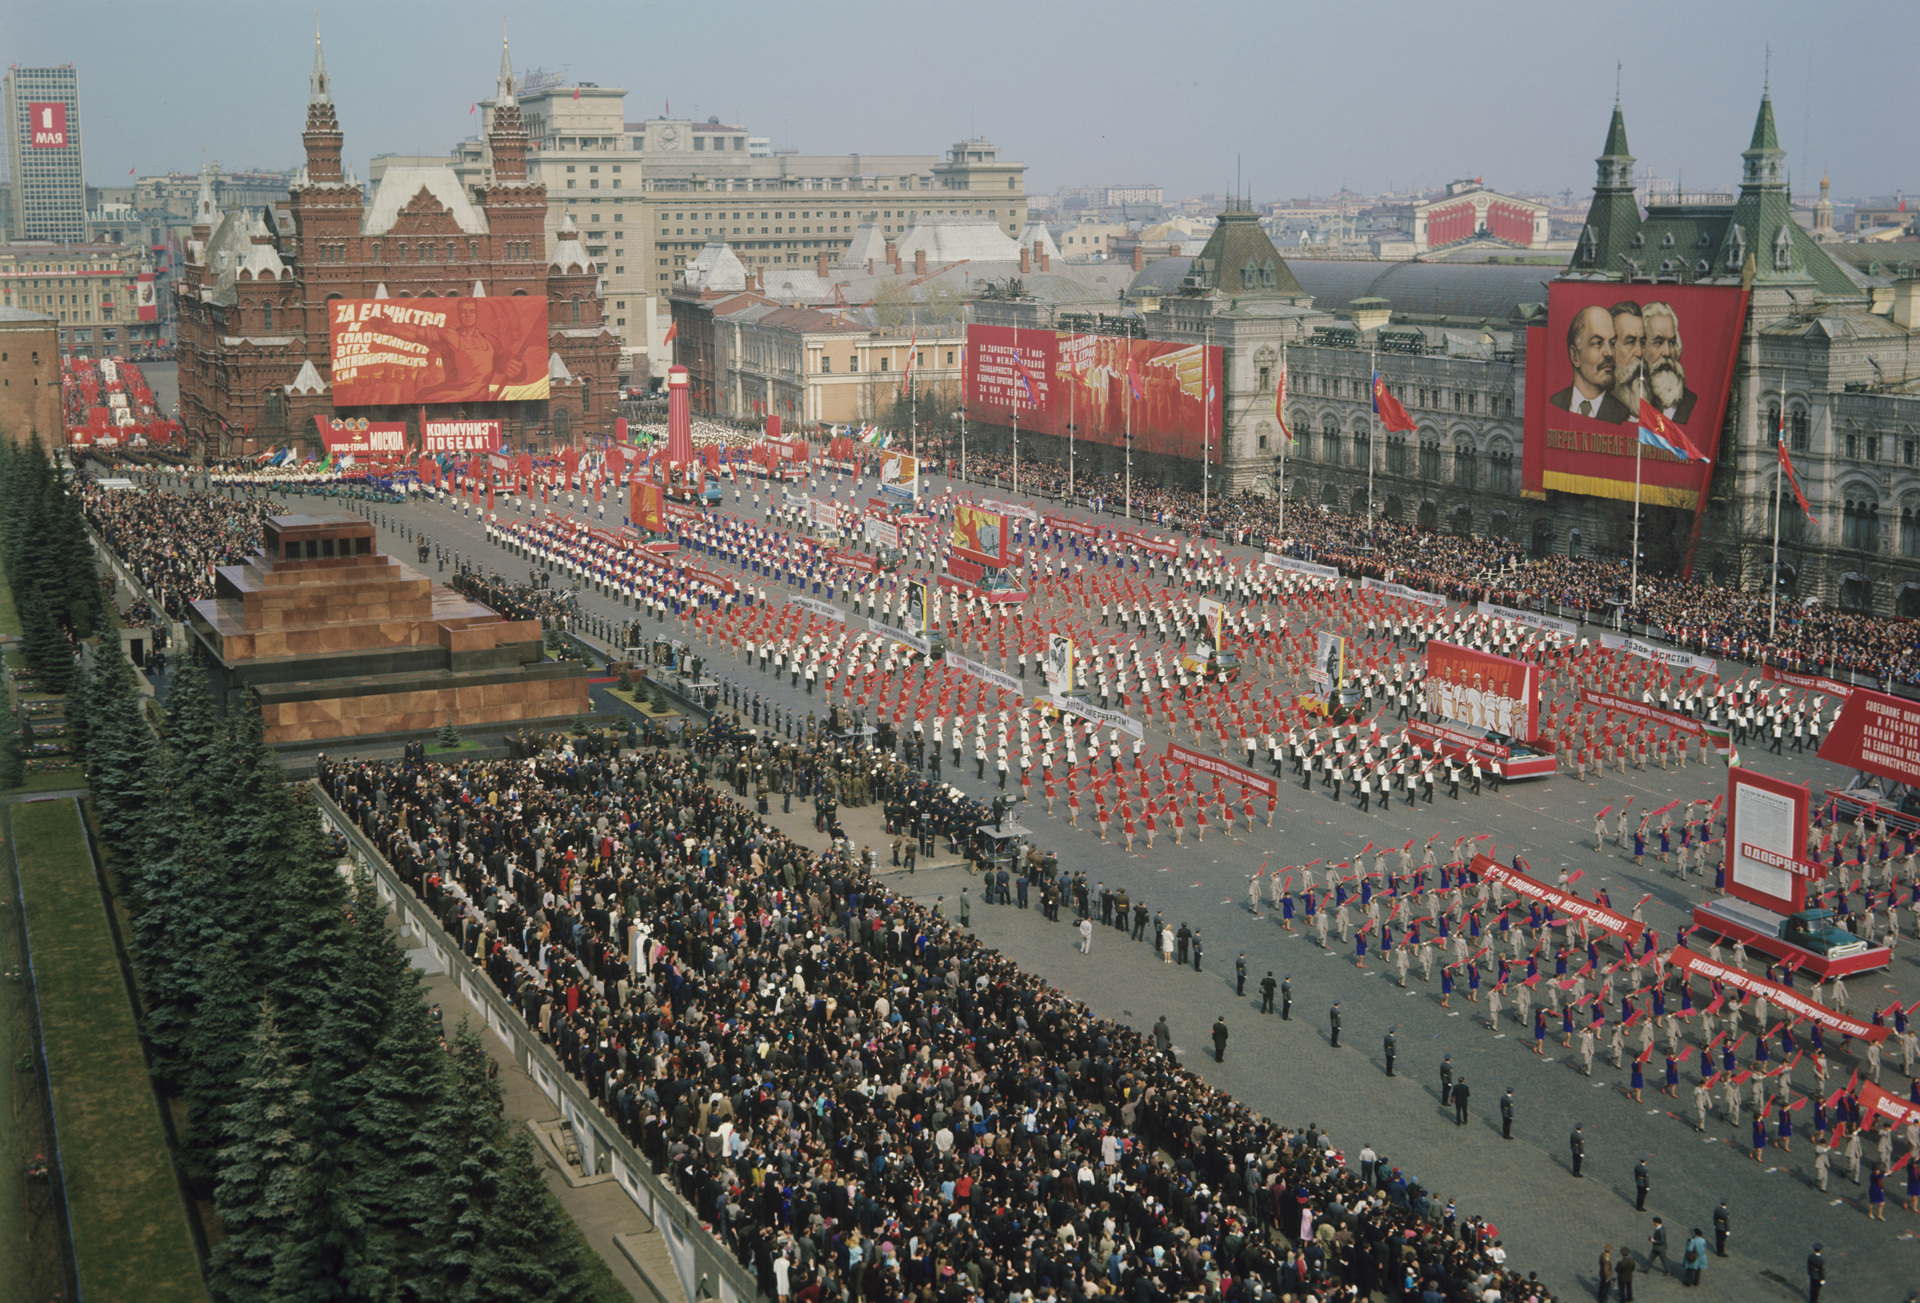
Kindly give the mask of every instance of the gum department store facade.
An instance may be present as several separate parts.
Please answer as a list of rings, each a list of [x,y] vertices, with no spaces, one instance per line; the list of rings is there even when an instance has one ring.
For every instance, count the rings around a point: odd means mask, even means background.
[[[1775,456],[1771,435],[1784,405],[1785,434],[1819,526],[1800,516],[1787,492],[1781,549],[1781,577],[1799,598],[1920,616],[1920,280],[1906,279],[1845,263],[1794,221],[1770,100],[1763,97],[1737,195],[1689,197],[1642,211],[1635,198],[1623,116],[1614,109],[1589,216],[1570,266],[1304,261],[1289,267],[1248,209],[1227,211],[1200,254],[1150,262],[1128,289],[1133,316],[1104,321],[1158,339],[1225,346],[1225,457],[1212,486],[1271,495],[1284,477],[1291,509],[1366,510],[1371,360],[1420,427],[1383,439],[1373,478],[1374,510],[1395,521],[1501,539],[1524,553],[1627,556],[1633,503],[1551,492],[1543,502],[1520,497],[1527,325],[1545,325],[1548,280],[1570,278],[1641,284],[1751,284],[1752,299],[1695,562],[1695,578],[1764,589],[1771,548]],[[1691,513],[1649,506],[1642,514],[1642,554],[1653,569],[1673,568],[1687,548]],[[1089,328],[1032,300],[985,299],[972,306],[974,321],[1026,328]],[[1134,456],[1135,478],[1199,487],[1194,465]],[[1289,378],[1288,422],[1298,440],[1282,455],[1273,391],[1283,357]],[[1081,443],[1080,466],[1118,472],[1123,451]],[[1063,442],[1021,431],[1022,453],[1064,462]]]
[[[569,219],[548,248],[546,187],[527,178],[528,133],[515,98],[512,70],[503,45],[497,103],[488,132],[494,170],[485,185],[464,188],[450,166],[390,168],[369,197],[342,164],[343,141],[317,39],[303,141],[306,160],[284,205],[216,211],[208,178],[203,176],[186,264],[177,287],[180,415],[197,451],[209,459],[242,456],[289,443],[318,447],[314,417],[338,415],[408,423],[410,447],[419,448],[419,406],[334,408],[330,394],[327,302],[332,299],[447,298],[486,294],[543,297],[548,305],[550,399],[436,405],[427,410],[434,419],[500,419],[505,442],[560,443],[610,431],[617,409],[618,338],[604,323],[599,267],[583,248]]]

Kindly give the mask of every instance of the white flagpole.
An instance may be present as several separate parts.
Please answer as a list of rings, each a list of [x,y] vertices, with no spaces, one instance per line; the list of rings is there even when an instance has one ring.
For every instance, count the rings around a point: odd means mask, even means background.
[[[1367,525],[1370,532],[1373,513],[1374,478],[1374,461],[1373,450],[1376,442],[1377,420],[1377,396],[1370,392],[1368,459]],[[1377,354],[1370,351],[1370,386],[1378,380],[1377,363]]]
[[[1635,505],[1633,527],[1631,584],[1628,619],[1630,623],[1630,610],[1637,602],[1638,544],[1641,508],[1641,455],[1644,444],[1636,428],[1636,445]]]
[[[1286,495],[1285,464],[1287,445],[1289,440],[1285,425],[1284,407],[1285,389],[1288,379],[1286,345],[1283,341],[1281,375],[1280,412],[1277,417],[1281,427],[1281,443],[1279,449],[1279,472],[1277,485],[1279,534],[1283,541],[1285,533],[1285,513]]]
[[[1785,379],[1783,370],[1781,378],[1780,403],[1780,420],[1776,426],[1776,483],[1774,509],[1772,556],[1770,571],[1769,617],[1769,643],[1774,642],[1777,626],[1777,602],[1779,583],[1778,567],[1783,481],[1785,477],[1784,423],[1785,419]]]
[[[1019,469],[1018,414],[1019,388],[1016,384],[1013,403],[1011,427],[1012,449],[1012,493],[1017,495],[1019,491],[1018,480]],[[1016,314],[1014,329],[1014,340],[1017,366],[1023,366],[1023,360],[1020,355],[1018,318]],[[1017,373],[1016,380],[1021,377]]]

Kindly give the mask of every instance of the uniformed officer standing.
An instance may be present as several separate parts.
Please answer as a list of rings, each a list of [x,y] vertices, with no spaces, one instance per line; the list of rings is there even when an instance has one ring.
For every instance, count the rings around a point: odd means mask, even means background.
[[[1723,1200],[1713,1213],[1713,1221],[1716,1243],[1716,1255],[1723,1258],[1727,1256],[1726,1248],[1730,1230],[1729,1212],[1727,1203]]]
[[[1262,994],[1262,1014],[1270,1014],[1274,1013],[1274,1000],[1277,983],[1270,969],[1260,986]]]
[[[1335,1002],[1329,1013],[1331,1034],[1330,1042],[1331,1048],[1339,1048],[1339,1038],[1341,1026],[1340,1002]]]
[[[1806,1262],[1808,1281],[1808,1303],[1818,1303],[1825,1278],[1825,1266],[1823,1252],[1823,1245],[1816,1243]]]
[[[1584,1155],[1584,1142],[1583,1125],[1576,1127],[1570,1138],[1571,1163],[1573,1176],[1579,1179],[1582,1175],[1581,1169]]]
[[[1647,1197],[1650,1187],[1650,1176],[1647,1157],[1643,1156],[1634,1168],[1634,1179],[1636,1190],[1636,1211],[1644,1211]]]
[[[1212,1036],[1216,1052],[1216,1062],[1224,1062],[1224,1053],[1229,1035],[1227,1026],[1223,1015],[1218,1017],[1212,1029]]]
[[[1237,995],[1243,997],[1247,972],[1246,957],[1243,950],[1237,957],[1235,967],[1237,990]]]
[[[1503,1129],[1503,1138],[1510,1141],[1514,1115],[1514,1103],[1512,1091],[1510,1087],[1503,1095],[1500,1106]]]
[[[1280,1016],[1282,1020],[1290,1020],[1290,1013],[1292,1001],[1291,980],[1290,975],[1281,983],[1281,1007]]]
[[[1462,1076],[1455,1084],[1453,1088],[1453,1098],[1456,1110],[1456,1126],[1464,1126],[1468,1124],[1468,1105],[1470,1093],[1466,1079]]]
[[[1392,1078],[1395,1074],[1394,1068],[1396,1051],[1396,1043],[1394,1031],[1390,1030],[1385,1036],[1383,1045],[1386,1075]]]
[[[1443,1060],[1440,1070],[1440,1079],[1441,1083],[1440,1100],[1442,1107],[1448,1106],[1451,1102],[1451,1095],[1453,1084],[1453,1071],[1449,1054]]]

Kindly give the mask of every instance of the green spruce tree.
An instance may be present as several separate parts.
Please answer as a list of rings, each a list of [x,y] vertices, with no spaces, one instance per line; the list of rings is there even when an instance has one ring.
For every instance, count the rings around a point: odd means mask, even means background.
[[[311,1159],[310,1145],[300,1135],[310,1100],[279,1030],[272,1005],[262,1006],[239,1091],[225,1111],[222,1127],[225,1143],[217,1153],[218,1181],[213,1202],[225,1233],[209,1262],[209,1279],[216,1297],[227,1301],[283,1299],[276,1267],[300,1208],[303,1177]]]
[[[501,1098],[497,1082],[489,1076],[487,1056],[479,1036],[463,1018],[453,1038],[453,1073],[444,1097],[430,1112],[422,1129],[437,1163],[431,1176],[417,1185],[413,1221],[419,1250],[414,1259],[424,1297],[438,1299],[473,1298],[488,1285],[493,1262],[489,1239],[503,1163]]]

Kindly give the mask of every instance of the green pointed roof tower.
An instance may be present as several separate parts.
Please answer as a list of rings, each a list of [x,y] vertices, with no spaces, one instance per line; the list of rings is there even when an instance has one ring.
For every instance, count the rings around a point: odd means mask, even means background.
[[[1283,298],[1298,301],[1308,296],[1260,223],[1258,215],[1244,198],[1230,199],[1207,242],[1193,262],[1182,287],[1185,292],[1203,294],[1219,293],[1235,299]]]
[[[1598,156],[1594,196],[1569,270],[1619,275],[1625,270],[1622,260],[1641,224],[1641,215],[1634,189],[1633,170],[1635,160],[1629,151],[1622,108],[1616,99],[1602,155]]]
[[[1720,276],[1738,275],[1748,256],[1753,257],[1757,283],[1814,283],[1826,292],[1840,294],[1858,293],[1858,288],[1820,244],[1798,226],[1792,217],[1785,149],[1780,146],[1770,93],[1764,90],[1749,146],[1744,152],[1740,192],[1714,258],[1713,273]]]

